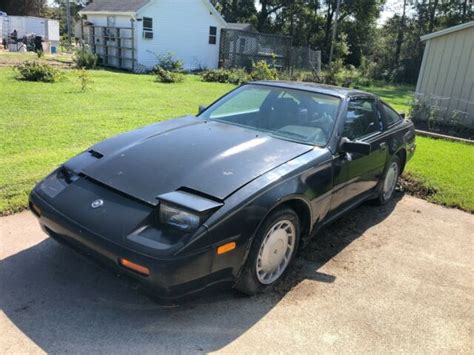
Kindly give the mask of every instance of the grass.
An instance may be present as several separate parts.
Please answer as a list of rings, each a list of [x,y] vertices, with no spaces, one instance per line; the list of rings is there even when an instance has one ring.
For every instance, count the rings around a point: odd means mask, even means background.
[[[91,90],[82,93],[77,75],[74,71],[67,70],[63,80],[55,84],[35,83],[16,80],[14,72],[7,66],[0,69],[0,90],[2,97],[0,120],[0,214],[7,214],[19,211],[26,207],[28,194],[33,185],[61,163],[97,142],[122,132],[162,120],[187,114],[194,114],[200,104],[208,104],[231,89],[233,85],[201,82],[198,76],[187,75],[184,83],[175,84],[160,84],[155,82],[155,76],[130,74],[103,70],[89,71],[93,82]],[[419,146],[416,156],[407,169],[410,174],[436,189],[437,193],[430,197],[433,201],[450,206],[457,206],[472,212],[474,208],[472,173],[474,147],[460,144],[424,138],[418,138]],[[380,95],[397,109],[406,111],[412,88],[381,85],[362,88]],[[0,63],[5,54],[0,53]],[[15,60],[24,58],[18,55]]]
[[[456,207],[474,213],[474,146],[445,140],[439,140],[423,137],[417,137],[417,150],[413,159],[408,163],[406,171],[409,176],[414,178],[434,193],[428,197],[430,201],[452,207]]]
[[[395,85],[384,83],[377,82],[369,86],[360,87],[361,90],[367,91],[373,93],[377,95],[392,106],[396,111],[408,114],[410,105],[413,100],[414,87],[409,85]]]
[[[84,93],[80,92],[80,84],[75,73],[69,70],[62,81],[52,84],[17,81],[11,68],[0,68],[0,91],[2,95],[2,103],[0,113],[0,215],[20,211],[26,207],[28,194],[36,182],[46,175],[56,166],[97,142],[122,132],[169,118],[196,113],[200,104],[208,104],[231,89],[233,85],[204,83],[196,76],[186,76],[186,82],[171,85],[156,83],[154,76],[129,74],[109,71],[91,71],[92,89]]]

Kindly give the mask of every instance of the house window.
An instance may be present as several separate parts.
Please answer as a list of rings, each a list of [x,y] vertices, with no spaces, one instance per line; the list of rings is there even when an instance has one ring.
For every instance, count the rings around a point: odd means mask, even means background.
[[[153,19],[148,17],[144,17],[143,20],[143,37],[147,39],[153,39]]]
[[[213,26],[210,26],[209,37],[209,44],[215,45],[217,42],[217,27]]]
[[[143,20],[143,30],[146,31],[153,31],[153,20],[152,18],[144,17]]]

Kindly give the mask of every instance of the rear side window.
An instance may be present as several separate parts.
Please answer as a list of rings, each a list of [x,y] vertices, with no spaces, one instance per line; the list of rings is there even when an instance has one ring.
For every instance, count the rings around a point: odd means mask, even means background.
[[[383,103],[382,104],[384,110],[387,126],[390,126],[402,120],[401,116],[394,110],[387,105]]]
[[[353,99],[350,101],[344,126],[343,136],[353,140],[362,138],[382,130],[382,125],[380,113],[374,100],[369,98],[362,98],[358,99]]]

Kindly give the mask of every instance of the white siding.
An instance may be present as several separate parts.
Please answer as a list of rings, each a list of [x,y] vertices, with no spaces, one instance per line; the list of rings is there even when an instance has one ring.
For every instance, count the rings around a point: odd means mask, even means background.
[[[427,40],[423,59],[416,89],[417,93],[423,94],[426,98],[437,97],[438,104],[445,108],[445,112],[449,116],[453,110],[457,110],[468,113],[467,114],[465,123],[474,128],[474,27],[471,26],[457,31],[448,33],[444,35],[435,37]]]
[[[144,39],[142,34],[143,28],[143,22],[137,22],[137,29],[136,33],[138,48],[138,63],[148,68],[152,68],[157,62],[156,55],[161,55],[171,52],[178,58],[184,61],[185,69],[210,68],[216,68],[218,64],[220,36],[221,29],[223,24],[215,13],[211,13],[210,8],[201,0],[156,0],[141,9],[138,14],[138,18],[147,17],[153,18],[154,39]],[[210,26],[217,27],[217,41],[215,45],[209,44],[209,32]]]

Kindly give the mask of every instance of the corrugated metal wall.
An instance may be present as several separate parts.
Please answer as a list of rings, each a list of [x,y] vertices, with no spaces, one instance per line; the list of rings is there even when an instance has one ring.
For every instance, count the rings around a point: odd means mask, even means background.
[[[449,116],[456,110],[466,113],[466,120],[470,127],[474,127],[474,27],[464,29],[427,40],[423,59],[418,80],[416,91],[418,97],[423,97],[441,108],[445,115]]]

